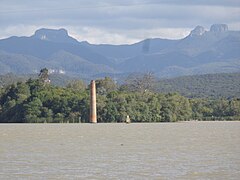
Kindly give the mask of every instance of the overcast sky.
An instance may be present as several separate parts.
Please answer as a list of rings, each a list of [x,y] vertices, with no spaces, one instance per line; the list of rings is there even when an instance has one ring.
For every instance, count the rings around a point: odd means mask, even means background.
[[[230,30],[240,30],[240,0],[0,0],[0,39],[15,35],[20,36],[29,36],[33,34],[36,29],[43,28],[64,28],[68,30],[69,34],[80,41],[86,41],[97,44],[102,43],[120,44],[133,43],[146,38],[160,38],[177,39],[185,37],[194,28],[198,25],[204,26],[208,30],[212,24],[219,23],[223,23],[228,25]]]

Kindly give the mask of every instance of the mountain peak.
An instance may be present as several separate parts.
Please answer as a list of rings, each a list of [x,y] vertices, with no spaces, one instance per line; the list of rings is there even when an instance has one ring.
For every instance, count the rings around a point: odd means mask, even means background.
[[[196,28],[192,30],[190,34],[191,37],[196,36],[201,36],[207,31],[203,28],[205,27],[200,26],[196,26],[198,27],[194,27]]]
[[[219,33],[223,32],[227,32],[228,30],[228,26],[225,24],[213,24],[210,29],[210,32]]]
[[[50,29],[43,28],[36,30],[34,35],[31,37],[39,39],[46,41],[65,43],[74,43],[78,42],[77,40],[69,36],[67,30],[62,28],[60,29]]]

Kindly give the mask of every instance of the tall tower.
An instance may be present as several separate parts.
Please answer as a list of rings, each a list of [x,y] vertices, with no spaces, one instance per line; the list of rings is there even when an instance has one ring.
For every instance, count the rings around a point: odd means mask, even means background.
[[[97,123],[97,117],[96,102],[96,87],[95,82],[96,81],[92,80],[90,86],[90,123]]]

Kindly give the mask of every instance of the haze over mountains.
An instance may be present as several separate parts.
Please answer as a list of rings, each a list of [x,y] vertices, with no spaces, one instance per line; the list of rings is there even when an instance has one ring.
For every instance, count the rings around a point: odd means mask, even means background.
[[[12,37],[0,40],[0,74],[5,74],[11,72],[18,74],[38,73],[41,68],[46,67],[57,73],[64,73],[71,76],[86,78],[106,76],[106,75],[115,77],[129,74],[130,73],[142,73],[152,71],[157,77],[172,77],[184,75],[204,74],[226,72],[240,72],[240,31],[232,31],[228,30],[228,26],[224,24],[214,24],[208,32],[204,27],[198,26],[185,38],[177,40],[159,39],[161,38],[148,39],[129,45],[114,45],[104,44],[96,45],[85,42],[80,42],[69,36],[67,30],[63,29],[56,30],[52,29],[39,29],[30,37]]]

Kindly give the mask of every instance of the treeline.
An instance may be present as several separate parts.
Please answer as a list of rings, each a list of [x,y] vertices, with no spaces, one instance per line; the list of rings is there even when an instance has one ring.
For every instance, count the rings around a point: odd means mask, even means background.
[[[240,98],[240,73],[220,73],[216,74],[210,74],[189,76],[185,76],[168,79],[159,79],[155,77],[154,88],[154,92],[165,93],[173,93],[177,92],[181,95],[185,97],[192,98],[208,98],[212,99],[227,98]],[[0,87],[5,88],[10,85],[19,82],[25,82],[28,78],[37,79],[37,74],[20,75],[16,75],[9,73],[4,75],[0,75]],[[51,80],[51,84],[58,86],[66,87],[68,83],[77,78],[70,77],[66,75],[62,74],[50,74],[49,77]],[[118,77],[118,83],[123,85],[130,84],[138,79],[143,79],[144,75],[140,74],[131,74],[126,78],[122,77]],[[91,80],[84,79],[85,82],[89,82]],[[146,76],[145,79],[150,77]],[[154,79],[150,79],[150,81]]]
[[[197,99],[189,99],[177,93],[172,93],[162,94],[151,91],[151,76],[143,76],[142,79],[131,81],[118,87],[111,78],[107,78],[96,80],[97,92],[97,106],[98,122],[124,122],[128,114],[133,122],[172,122],[190,120],[240,120],[240,99],[217,99],[213,100],[196,98]],[[71,82],[65,87],[52,86],[48,80],[47,69],[41,71],[39,78],[34,80],[30,79],[25,82],[18,82],[0,90],[0,122],[37,123],[64,123],[68,122],[72,123],[85,122],[89,122],[89,88],[85,85],[83,81],[77,80]]]
[[[12,73],[8,73],[4,75],[0,75],[0,88],[6,88],[8,86],[12,84],[16,84],[18,82],[26,82],[29,78],[33,79],[37,79],[38,78],[38,74],[23,74],[17,75]],[[51,80],[51,84],[53,85],[60,86],[64,87],[65,86],[71,81],[77,78],[71,77],[70,77],[64,74],[53,74],[55,73],[51,74],[50,73],[49,77]]]
[[[209,98],[213,99],[224,98],[240,98],[240,73],[221,73],[217,74],[210,74],[202,75],[186,76],[168,79],[164,79],[160,80],[156,83],[156,87],[157,91],[161,93],[178,92],[182,95],[186,97],[193,98]]]

